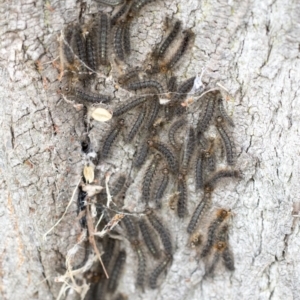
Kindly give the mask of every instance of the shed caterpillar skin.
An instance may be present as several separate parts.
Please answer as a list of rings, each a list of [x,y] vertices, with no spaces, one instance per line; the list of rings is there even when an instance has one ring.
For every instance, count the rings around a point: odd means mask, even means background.
[[[186,124],[186,119],[184,118],[180,118],[180,119],[175,121],[171,126],[168,133],[169,141],[172,146],[177,150],[181,149],[180,148],[178,144],[178,142],[176,142],[176,138],[175,137],[178,130]]]
[[[97,29],[98,33],[98,45],[99,63],[102,65],[106,65],[108,64],[108,60],[107,56],[108,52],[108,43],[110,26],[110,22],[109,18],[106,14],[102,13],[100,17],[99,25]]]
[[[158,82],[154,80],[146,80],[144,81],[139,81],[131,83],[127,86],[128,91],[129,90],[133,90],[136,91],[142,89],[148,88],[151,89],[155,89],[159,94],[163,94],[164,92],[164,90],[161,84]]]
[[[196,143],[195,137],[195,133],[193,128],[191,127],[189,127],[187,131],[186,136],[184,143],[182,154],[182,158],[181,162],[180,171],[183,175],[187,175],[187,174],[189,167],[190,162],[194,152],[195,146],[195,141]]]
[[[166,168],[165,167],[162,171],[163,175],[162,179],[161,179],[159,187],[158,187],[154,197],[155,199],[156,206],[157,208],[161,208],[161,201],[168,184],[169,180],[169,170]]]
[[[149,147],[153,147],[163,155],[167,162],[170,170],[171,171],[175,174],[178,169],[178,163],[173,153],[164,143],[152,140],[149,140],[148,143]]]
[[[145,212],[148,218],[148,219],[153,227],[157,232],[159,235],[163,245],[166,253],[170,255],[172,255],[173,250],[169,232],[162,223],[160,219],[155,215],[153,210],[151,208],[147,208]]]
[[[210,206],[211,204],[211,193],[206,191],[202,200],[197,206],[194,212],[188,225],[187,232],[191,234],[196,228],[198,223],[201,218],[206,212]]]
[[[138,265],[137,278],[136,285],[142,289],[143,291],[144,289],[144,284],[146,272],[146,258],[140,243],[141,242],[137,241],[133,243],[133,247],[137,254],[138,258]]]
[[[182,100],[186,98],[188,93],[189,93],[192,88],[194,84],[195,78],[197,77],[192,77],[186,80],[181,84],[179,86],[176,92],[172,98],[173,103],[174,102],[177,102]]]
[[[131,100],[126,102],[128,103],[122,104],[115,109],[112,116],[117,117],[123,114],[140,105],[147,101],[149,98],[150,97],[144,96],[136,98],[130,99],[128,100]]]
[[[216,232],[222,222],[227,219],[230,215],[230,212],[224,209],[221,209],[217,211],[217,216],[211,223],[208,229],[207,235],[207,239],[206,243],[203,248],[201,253],[201,257],[205,257],[209,254],[216,239]]]
[[[106,103],[110,101],[111,101],[111,96],[99,94],[94,93],[86,91],[83,89],[79,87],[75,87],[74,90],[76,97],[84,102],[95,103]]]
[[[229,170],[223,169],[225,170],[220,170],[216,172],[209,178],[207,180],[204,185],[206,189],[208,189],[212,191],[215,189],[217,182],[223,178],[240,178],[240,174],[238,170]]]
[[[181,22],[180,21],[176,21],[171,31],[167,37],[157,51],[154,52],[154,56],[160,59],[163,58],[166,52],[170,46],[177,36],[179,32],[181,26]]]
[[[154,97],[150,104],[149,109],[148,115],[149,113],[148,119],[146,125],[146,127],[148,130],[151,129],[158,115],[160,109],[160,105],[159,100],[157,96],[152,96]]]
[[[109,292],[113,292],[116,290],[122,270],[126,260],[126,254],[125,250],[121,250],[118,255],[115,262],[110,275],[107,288]]]
[[[178,196],[177,207],[177,213],[179,218],[184,218],[187,208],[186,209],[187,203],[187,188],[186,181],[185,177],[181,174],[179,174],[178,179],[178,186],[177,190],[179,194]]]
[[[124,28],[123,24],[119,23],[121,24],[116,25],[116,29],[114,37],[114,50],[117,57],[120,61],[124,61],[125,57],[124,53],[123,42]]]
[[[149,227],[147,221],[141,218],[139,221],[139,227],[143,237],[145,243],[149,251],[152,255],[153,257],[157,258],[161,255],[160,254],[158,247],[155,243]]]
[[[169,70],[173,69],[174,67],[186,51],[194,35],[193,31],[187,30],[184,35],[183,39],[181,43],[174,54],[170,59],[170,60],[165,63],[162,63],[161,65],[161,69],[163,72],[167,72]]]
[[[136,118],[135,122],[130,131],[127,138],[127,142],[131,142],[134,138],[140,129],[145,119],[146,113],[146,105],[140,112],[138,115],[137,120]]]
[[[217,121],[216,126],[219,133],[221,137],[225,148],[226,156],[227,161],[228,165],[233,165],[235,164],[236,156],[235,147],[234,143],[229,134],[227,131],[226,127],[224,125],[224,119],[220,116],[218,116],[216,120]]]
[[[151,194],[151,186],[158,166],[161,159],[161,156],[158,154],[156,154],[150,165],[147,170],[144,176],[142,187],[142,198],[146,203],[147,205],[150,200]]]
[[[126,229],[127,232],[130,240],[133,241],[137,240],[138,236],[138,230],[136,225],[133,219],[130,215],[125,215],[122,220],[121,222],[125,225]]]
[[[227,113],[224,107],[223,100],[220,96],[217,100],[218,109],[220,114],[223,118],[225,122],[226,123],[232,127],[235,127],[235,125],[231,118]]]
[[[159,276],[166,268],[168,264],[171,260],[171,257],[169,256],[167,256],[152,272],[149,277],[149,282],[150,288],[155,289],[157,286],[157,280]]]
[[[107,158],[112,146],[112,145],[119,134],[123,128],[125,123],[124,119],[120,119],[116,126],[112,128],[112,129],[107,136],[105,140],[102,149],[101,156],[104,160],[105,159]]]
[[[208,128],[212,119],[215,109],[215,94],[216,93],[212,92],[207,95],[206,104],[204,110],[204,112],[199,121],[197,125],[197,132],[199,138]]]

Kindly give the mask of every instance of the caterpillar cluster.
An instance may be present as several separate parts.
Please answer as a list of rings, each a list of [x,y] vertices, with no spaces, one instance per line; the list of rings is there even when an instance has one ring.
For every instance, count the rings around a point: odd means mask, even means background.
[[[98,105],[108,107],[112,112],[112,119],[110,125],[97,153],[92,155],[93,146],[87,141],[83,150],[89,165],[101,166],[109,158],[113,158],[115,145],[123,138],[124,143],[133,144],[140,140],[137,152],[132,163],[132,167],[137,173],[146,163],[139,196],[144,209],[139,213],[123,209],[126,192],[130,186],[130,179],[128,174],[119,174],[115,181],[95,196],[86,192],[86,184],[93,181],[86,178],[78,194],[78,211],[82,228],[86,229],[88,221],[84,213],[88,205],[93,204],[96,208],[95,225],[98,219],[97,230],[107,232],[98,242],[103,250],[102,262],[109,275],[107,280],[102,265],[93,266],[93,272],[98,276],[91,276],[91,270],[85,278],[91,287],[84,299],[111,299],[116,292],[115,298],[124,297],[117,289],[125,264],[128,250],[122,241],[123,237],[128,240],[136,257],[136,286],[143,291],[148,287],[154,290],[158,285],[159,279],[172,262],[175,249],[172,235],[161,212],[161,208],[170,194],[174,194],[169,201],[170,210],[175,210],[179,219],[190,219],[186,229],[189,236],[190,247],[199,249],[198,256],[205,261],[207,275],[213,274],[218,264],[222,261],[226,269],[234,271],[233,255],[230,249],[228,235],[230,210],[222,209],[212,211],[212,194],[224,178],[240,178],[239,170],[234,169],[236,158],[236,150],[230,130],[234,125],[223,106],[224,98],[218,89],[208,90],[197,86],[198,77],[191,77],[179,83],[173,72],[193,42],[194,34],[190,29],[184,29],[180,21],[171,22],[167,33],[160,44],[156,45],[141,67],[130,67],[115,78],[115,82],[123,89],[134,95],[125,101],[115,103],[114,96],[92,91],[94,79],[98,77],[99,71],[119,69],[120,63],[125,64],[131,53],[131,43],[130,28],[133,19],[138,17],[142,8],[155,0],[133,0],[119,1],[99,0],[102,4],[117,6],[111,16],[101,12],[86,25],[70,25],[64,30],[61,41],[61,58],[64,69],[64,77],[67,81],[61,92],[64,96],[88,107]],[[195,192],[202,198],[191,215],[189,215],[189,194],[192,187],[188,182],[187,178],[193,178]],[[198,112],[197,118],[189,119],[191,110]],[[128,113],[136,116],[133,121],[127,118]],[[153,259],[157,262],[154,268],[150,266]],[[205,219],[209,221],[207,226],[202,226]],[[193,98],[195,92],[202,95]],[[193,100],[190,105],[190,92]]]

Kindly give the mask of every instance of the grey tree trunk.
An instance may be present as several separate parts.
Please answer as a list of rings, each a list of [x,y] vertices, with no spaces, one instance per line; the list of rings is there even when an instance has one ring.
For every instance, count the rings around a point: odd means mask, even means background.
[[[300,244],[298,218],[300,208],[299,189],[299,124],[300,42],[300,1],[285,1],[167,0],[155,2],[145,7],[132,25],[133,47],[132,64],[139,64],[161,36],[166,15],[182,20],[184,27],[191,28],[197,34],[193,48],[185,58],[177,72],[183,80],[206,68],[205,79],[214,84],[218,83],[227,89],[232,98],[227,107],[235,122],[234,136],[238,152],[238,166],[244,175],[242,181],[218,189],[213,198],[214,206],[231,208],[234,213],[231,223],[230,242],[234,254],[236,270],[232,273],[220,271],[212,278],[203,279],[204,267],[197,259],[197,253],[187,247],[186,220],[183,225],[167,206],[163,208],[164,219],[172,233],[175,250],[174,261],[158,290],[147,289],[144,294],[134,288],[136,257],[129,253],[119,290],[133,299],[300,299]],[[71,205],[61,223],[43,239],[44,235],[63,214],[81,177],[82,171],[81,142],[85,134],[84,109],[77,109],[62,100],[57,92],[59,86],[57,65],[59,33],[67,24],[77,20],[84,3],[80,1],[60,1],[52,2],[16,0],[1,2],[0,96],[1,102],[0,136],[2,140],[0,155],[1,170],[0,245],[0,299],[56,299],[63,284],[53,281],[58,276],[68,250],[76,243],[81,230],[76,215],[76,201]],[[110,8],[88,0],[83,14],[86,18],[101,10],[111,12]],[[96,135],[106,129],[107,125],[94,124],[93,141],[96,151],[101,138]],[[191,215],[198,199],[194,194],[188,208]],[[121,158],[125,169],[132,154],[129,149],[128,157]],[[69,299],[81,298],[73,291],[69,291]],[[127,206],[135,204],[128,200]]]

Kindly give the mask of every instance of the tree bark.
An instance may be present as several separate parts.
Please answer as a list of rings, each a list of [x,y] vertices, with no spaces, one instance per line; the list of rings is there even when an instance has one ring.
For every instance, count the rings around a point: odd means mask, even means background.
[[[283,1],[167,0],[155,2],[145,6],[134,22],[131,30],[133,50],[130,60],[131,65],[140,65],[150,50],[163,34],[163,23],[166,16],[182,20],[184,27],[192,29],[196,34],[194,46],[184,58],[176,72],[182,80],[201,72],[202,67],[206,67],[205,78],[211,85],[220,84],[227,89],[232,101],[228,101],[227,109],[232,115],[235,123],[234,134],[238,155],[237,165],[244,177],[236,184],[221,187],[213,196],[214,206],[231,208],[234,214],[231,222],[230,243],[234,253],[236,270],[232,273],[219,271],[213,278],[205,279],[203,262],[198,261],[196,252],[186,247],[187,239],[186,228],[188,217],[183,223],[164,205],[161,215],[171,231],[175,250],[173,262],[159,289],[142,292],[135,289],[136,257],[129,251],[125,270],[118,289],[132,299],[300,299],[299,228],[297,216],[300,208],[299,191],[299,104],[300,1]],[[43,239],[44,235],[63,214],[82,175],[81,142],[85,136],[84,109],[78,110],[69,103],[64,102],[57,92],[59,85],[56,63],[59,54],[57,41],[61,30],[71,22],[77,22],[84,3],[80,1],[64,1],[52,2],[16,0],[1,3],[0,96],[2,101],[0,135],[3,141],[0,152],[1,182],[0,232],[2,239],[0,249],[0,299],[56,299],[62,284],[54,281],[63,265],[68,250],[76,243],[81,231],[77,216],[77,206],[74,200],[60,224]],[[107,125],[94,122],[90,134],[94,150],[98,150]],[[101,11],[111,12],[112,8],[88,0],[82,21]],[[142,169],[137,175],[135,183],[126,196],[126,207],[134,207],[136,199],[135,193],[141,182]],[[122,163],[123,170],[129,170],[134,149],[125,148],[126,156],[115,155],[115,165]],[[192,192],[188,207],[190,216],[200,198]],[[80,298],[74,291],[69,291],[69,299]],[[98,167],[102,176],[109,167],[105,165]],[[78,261],[84,260],[84,252],[78,252]]]

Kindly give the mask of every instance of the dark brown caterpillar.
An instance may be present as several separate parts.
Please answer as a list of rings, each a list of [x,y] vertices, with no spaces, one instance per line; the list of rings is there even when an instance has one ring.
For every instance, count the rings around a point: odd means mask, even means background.
[[[123,33],[123,46],[125,55],[130,55],[131,51],[131,47],[130,34],[130,30],[131,22],[128,22],[128,21],[124,24]]]
[[[173,153],[164,143],[152,140],[149,140],[148,143],[149,146],[154,148],[160,152],[165,158],[168,164],[170,170],[175,174],[178,169],[178,163],[174,154]]]
[[[125,102],[128,102],[119,106],[114,110],[113,115],[115,117],[117,117],[140,105],[147,101],[149,98],[145,96],[142,97],[130,99],[127,101]]]
[[[156,205],[157,208],[161,208],[161,201],[168,184],[169,180],[169,170],[166,168],[165,167],[162,171],[163,175],[162,179],[160,180],[160,184],[158,187],[154,197]]]
[[[163,58],[167,50],[170,46],[178,34],[181,26],[181,22],[180,21],[176,21],[173,28],[172,29],[168,36],[164,41],[155,54],[156,57],[159,58]]]
[[[186,98],[188,93],[189,93],[192,88],[194,84],[195,78],[197,77],[191,77],[183,82],[178,88],[176,92],[172,98],[173,103],[174,102],[177,102],[182,100]]]
[[[209,266],[206,269],[205,274],[206,276],[209,275],[213,274],[219,261],[220,261],[221,255],[225,248],[226,247],[224,242],[217,242],[213,247],[214,253],[212,261],[211,261]]]
[[[90,92],[86,91],[83,89],[79,87],[75,87],[74,89],[75,93],[77,99],[82,100],[82,102],[97,103],[106,103],[110,101],[111,101],[111,96],[107,95],[97,94]]]
[[[104,250],[105,251],[101,258],[106,269],[108,268],[110,262],[113,255],[112,255],[116,246],[116,240],[112,238],[107,238],[107,239]]]
[[[86,50],[84,38],[82,34],[82,31],[79,25],[76,25],[74,29],[74,32],[72,42],[72,47],[79,60],[83,62],[85,64],[87,63]]]
[[[206,273],[209,275],[213,273],[220,258],[222,258],[223,263],[226,269],[230,271],[234,271],[234,259],[232,253],[229,248],[228,239],[228,226],[226,223],[225,225],[221,227],[221,228],[217,234],[216,238],[216,242],[213,246],[214,254],[214,256],[210,265]]]
[[[126,254],[125,250],[121,250],[118,255],[115,262],[111,272],[110,277],[108,283],[107,289],[109,292],[113,292],[116,290],[119,280],[119,278],[121,274],[121,272],[125,263],[126,258]]]
[[[235,147],[234,143],[229,134],[227,131],[227,130],[223,123],[224,122],[222,117],[218,116],[220,117],[217,117],[217,122],[216,126],[219,133],[221,137],[225,148],[226,154],[227,163],[230,165],[234,165],[235,163],[236,155],[235,151]]]
[[[211,192],[212,191],[215,189],[217,182],[223,178],[240,178],[240,174],[238,170],[227,170],[226,169],[218,171],[209,178],[207,180],[204,185],[207,190],[208,188]]]
[[[178,146],[178,144],[175,137],[178,130],[186,124],[186,119],[184,118],[180,118],[180,119],[175,121],[171,126],[168,133],[169,141],[173,147],[177,150],[181,147]]]
[[[218,109],[225,122],[226,123],[232,127],[235,127],[235,125],[231,118],[230,117],[227,113],[225,109],[223,104],[223,100],[222,98],[218,98],[217,102],[218,104]]]
[[[138,230],[136,225],[133,219],[130,215],[125,215],[122,220],[121,222],[125,225],[126,229],[127,232],[130,240],[132,241],[136,241],[138,238]],[[128,213],[128,211],[125,211],[125,213]]]
[[[110,21],[108,15],[107,15],[103,13],[100,15],[100,19],[99,24],[97,29],[98,35],[98,47],[99,63],[102,65],[107,65],[108,63],[108,43],[110,27]]]
[[[128,142],[132,141],[140,129],[145,119],[146,113],[146,106],[144,106],[138,115],[138,116],[128,135],[127,142]]]
[[[125,123],[124,119],[120,119],[117,125],[114,127],[112,129],[107,136],[105,140],[102,149],[101,156],[104,160],[105,159],[107,158],[113,143],[123,128]]]
[[[229,247],[229,245],[228,238],[229,240],[228,233],[228,224],[224,224],[220,229],[217,235],[217,239],[218,243],[220,241],[225,243],[225,246],[222,252],[222,257],[224,266],[230,271],[234,271],[235,267],[234,266],[234,260],[233,255]]]
[[[158,82],[154,80],[148,80],[144,81],[141,81],[130,83],[127,87],[128,90],[132,90],[136,91],[142,89],[148,88],[151,89],[155,89],[159,94],[163,94],[164,92],[164,90],[161,84]]]
[[[202,189],[204,186],[204,155],[203,151],[198,151],[196,159],[195,172],[195,180],[196,190]]]
[[[148,154],[149,150],[149,147],[146,141],[144,141],[139,149],[136,157],[133,164],[135,168],[136,167],[141,167],[144,163]]]
[[[142,200],[146,202],[147,206],[150,200],[151,194],[151,186],[158,166],[161,159],[161,158],[160,154],[156,154],[154,158],[148,168],[144,176],[142,187]]]
[[[148,130],[151,129],[157,117],[159,112],[160,106],[159,100],[157,96],[152,96],[155,98],[151,102],[148,114],[149,114],[148,119],[146,125],[146,127]]]
[[[171,257],[169,256],[167,256],[152,272],[149,277],[149,282],[150,288],[155,289],[157,286],[157,280],[159,276],[166,268],[168,264],[171,260]]]
[[[140,243],[139,241],[138,241],[134,243],[133,246],[137,254],[138,258],[138,264],[137,279],[136,283],[138,287],[140,287],[143,291],[144,289],[144,284],[146,272],[146,258]]]
[[[216,93],[212,92],[207,95],[206,96],[206,103],[204,111],[204,113],[201,117],[197,125],[197,132],[199,138],[207,129],[212,119],[215,109],[215,94]]]
[[[189,167],[191,159],[193,155],[195,147],[196,140],[195,139],[195,134],[194,129],[190,126],[187,131],[186,136],[184,143],[182,154],[181,164],[180,168],[180,172],[184,175],[186,175],[188,172]]]
[[[169,70],[173,69],[176,64],[184,54],[186,51],[194,35],[194,33],[190,30],[186,30],[182,41],[178,48],[174,54],[168,62],[162,64],[161,67],[161,68],[163,72],[167,72]]]
[[[139,227],[143,237],[145,243],[148,249],[153,256],[153,257],[157,258],[161,255],[160,254],[158,247],[155,243],[151,232],[146,220],[145,220],[141,218],[139,221]]]
[[[187,189],[186,180],[182,174],[179,174],[178,179],[178,185],[177,189],[178,193],[177,212],[179,218],[184,218],[187,208],[186,209],[187,203]]]
[[[73,28],[70,26],[68,26],[65,30],[64,34],[63,47],[63,52],[67,62],[69,65],[73,65],[74,63],[74,53],[72,48],[71,47],[71,43],[73,35]]]
[[[172,255],[173,250],[172,249],[172,245],[169,232],[168,231],[157,216],[155,215],[153,210],[150,208],[148,208],[145,213],[146,213],[147,217],[154,229],[158,232],[166,253],[170,255]]]
[[[130,16],[134,16],[138,14],[139,12],[145,5],[155,1],[156,0],[134,0],[134,1],[130,9],[129,14]]]
[[[169,80],[168,79],[167,88],[168,92],[175,92],[177,89],[177,77],[175,76],[171,76]]]
[[[124,53],[123,43],[124,27],[122,23],[116,25],[116,29],[114,37],[114,50],[117,57],[120,61],[124,61],[125,56]]]
[[[187,232],[191,234],[196,228],[199,221],[206,211],[207,211],[211,204],[211,193],[206,191],[202,200],[198,205],[195,210],[188,225]]]
[[[216,168],[216,161],[215,148],[215,144],[214,140],[211,140],[211,143],[209,149],[205,151],[203,151],[203,155],[205,159],[206,167],[206,169],[210,172],[214,172]]]
[[[113,26],[117,24],[120,20],[124,20],[124,16],[125,17],[127,12],[129,9],[128,1],[125,1],[125,2],[119,10],[112,16],[111,21],[111,25]]]
[[[136,68],[134,68],[130,70],[123,75],[118,78],[118,83],[122,85],[126,84],[127,83],[132,80],[137,78],[138,80],[140,70],[137,66]]]
[[[87,61],[87,65],[94,71],[96,71],[98,67],[97,48],[96,41],[95,43],[95,38],[93,34],[93,30],[92,28],[90,33],[86,35],[86,47]]]
[[[205,257],[209,254],[214,243],[216,239],[216,232],[218,229],[221,223],[230,216],[230,211],[228,211],[224,209],[221,209],[217,211],[217,216],[215,220],[213,220],[208,229],[207,235],[207,239],[206,243],[203,248],[201,253],[201,257]]]

